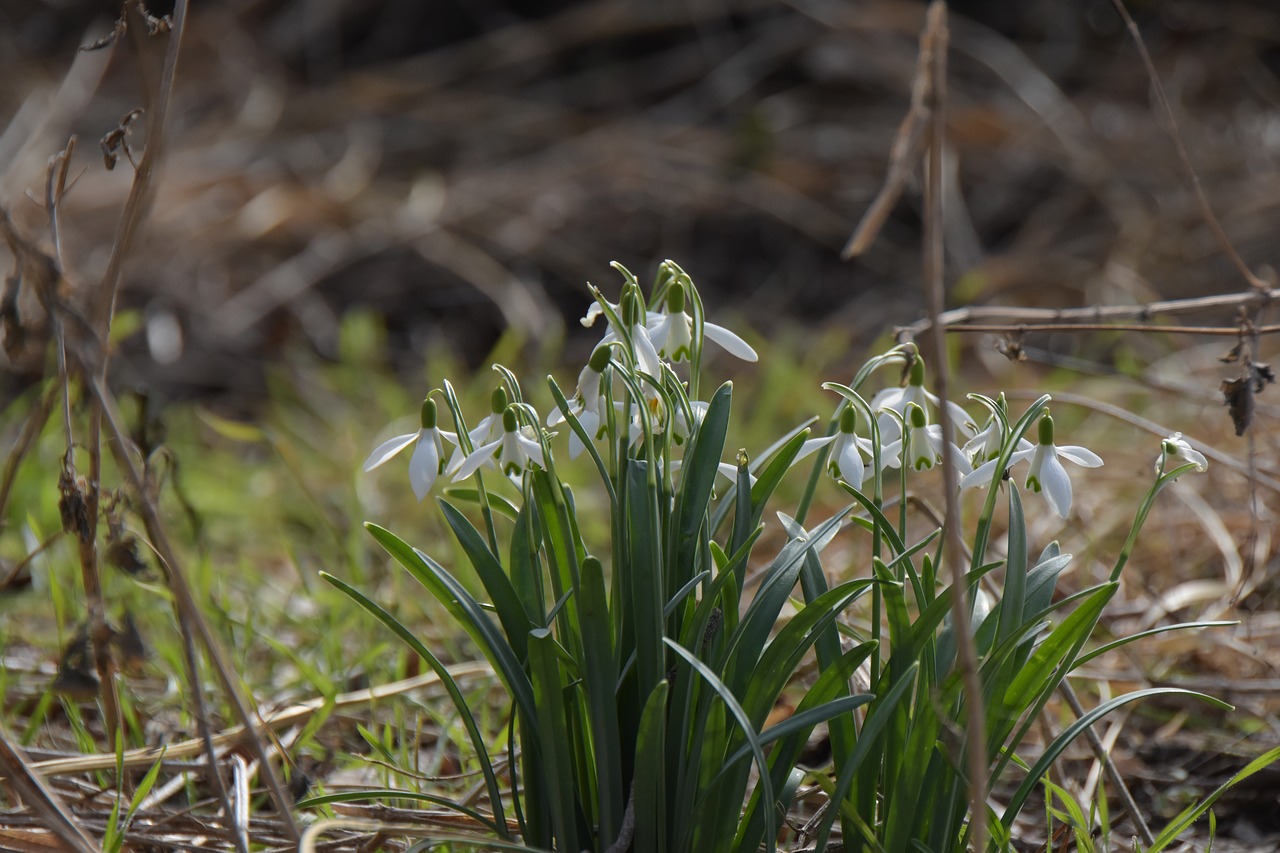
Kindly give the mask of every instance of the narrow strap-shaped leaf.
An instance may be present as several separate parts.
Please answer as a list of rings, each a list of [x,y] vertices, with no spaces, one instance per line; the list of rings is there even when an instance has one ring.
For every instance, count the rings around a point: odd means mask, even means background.
[[[661,679],[653,688],[645,701],[637,734],[635,774],[632,793],[635,823],[634,850],[649,853],[665,853],[668,848],[666,830],[666,770],[665,766],[666,738],[665,720],[668,683]]]
[[[548,795],[551,821],[559,849],[574,851],[583,850],[579,834],[578,810],[576,801],[572,758],[559,663],[554,638],[546,628],[530,631],[528,644],[531,679],[538,708],[543,778],[526,780],[526,786],[541,785]]]
[[[321,572],[320,576],[345,594],[392,631],[429,665],[439,678],[461,719],[475,750],[494,814],[494,828],[505,838],[509,838],[503,813],[501,790],[485,745],[485,740],[470,710],[470,706],[446,666],[405,626],[391,614],[350,585],[328,573]]]
[[[524,659],[526,655],[525,639],[532,626],[530,615],[525,609],[507,573],[495,555],[490,551],[484,538],[465,516],[445,500],[440,500],[439,504],[446,520],[488,594],[507,638],[518,658]]]
[[[706,664],[699,660],[689,651],[667,637],[664,643],[691,666],[714,691],[737,722],[746,738],[760,773],[760,781],[766,801],[772,802],[774,797],[765,757],[756,732],[750,720],[729,689]],[[771,813],[766,826],[766,851],[773,853],[776,847],[776,824]]]
[[[1005,580],[1000,598],[996,642],[1003,642],[1022,626],[1024,615],[1028,563],[1026,526],[1019,491],[1015,485],[1009,484],[1009,517],[1007,539],[1007,552]]]
[[[582,563],[579,608],[584,639],[583,682],[591,728],[600,815],[600,837],[606,840],[616,838],[622,827],[625,798],[616,691],[617,671],[615,662],[611,622],[606,595],[603,568],[599,560],[590,557]]]
[[[1138,700],[1160,695],[1175,695],[1201,699],[1223,710],[1230,710],[1233,706],[1205,694],[1179,688],[1149,688],[1116,697],[1094,708],[1068,727],[1047,746],[1022,783],[1010,799],[1001,818],[1001,824],[1009,828],[1027,799],[1053,763],[1077,736],[1111,711]]]
[[[512,696],[530,726],[536,729],[537,709],[531,685],[521,660],[473,596],[440,565],[387,530],[376,525],[365,524],[372,536],[441,603],[478,646]]]

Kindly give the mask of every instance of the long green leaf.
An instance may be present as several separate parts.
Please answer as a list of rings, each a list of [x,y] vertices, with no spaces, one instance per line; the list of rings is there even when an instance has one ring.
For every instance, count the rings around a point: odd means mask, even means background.
[[[1138,700],[1160,695],[1176,695],[1201,699],[1223,710],[1230,710],[1232,706],[1208,695],[1179,688],[1148,688],[1113,698],[1088,712],[1066,729],[1047,746],[1022,783],[1010,799],[1001,818],[1001,822],[1006,828],[1010,827],[1027,799],[1053,763],[1077,736],[1111,711]]]
[[[544,776],[538,779],[526,779],[526,786],[540,785],[548,795],[551,821],[559,849],[575,851],[583,849],[578,831],[579,827],[570,740],[556,643],[549,630],[541,628],[530,631],[528,648],[532,684],[539,712],[540,750]]]
[[[439,504],[447,523],[470,561],[489,596],[509,643],[518,658],[523,660],[526,656],[526,637],[532,626],[530,613],[526,610],[507,573],[495,555],[490,551],[484,538],[465,516],[447,501],[439,500]]]
[[[442,604],[477,645],[510,693],[536,735],[537,708],[532,688],[522,662],[481,606],[459,582],[437,563],[387,530],[376,525],[365,524],[372,536]]]
[[[636,766],[631,795],[635,819],[634,850],[649,853],[664,853],[668,849],[666,831],[667,820],[666,807],[666,770],[665,765],[666,743],[665,717],[668,683],[661,679],[653,688],[646,700],[641,714],[636,745]]]
[[[459,687],[447,668],[411,631],[392,615],[349,584],[325,572],[320,572],[321,578],[337,588],[387,627],[425,661],[438,676],[460,717],[476,752],[477,760],[480,766],[495,816],[495,827],[504,837],[508,837],[502,805],[501,789],[488,754],[484,738]]]

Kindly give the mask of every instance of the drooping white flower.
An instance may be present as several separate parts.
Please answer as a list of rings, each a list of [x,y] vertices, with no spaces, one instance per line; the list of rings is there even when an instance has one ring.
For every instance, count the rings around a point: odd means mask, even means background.
[[[905,387],[882,389],[871,401],[871,409],[881,413],[878,419],[879,433],[882,441],[889,442],[901,438],[901,423],[889,412],[895,412],[905,420],[909,405],[914,404],[926,413],[926,423],[928,423],[927,413],[930,405],[936,408],[941,405],[941,399],[924,388],[925,367],[923,358],[917,356],[912,363],[908,377],[908,383]],[[964,409],[954,402],[948,401],[947,406],[953,428],[959,433],[974,435],[976,429],[971,417]]]
[[[602,395],[603,375],[610,362],[610,346],[600,344],[593,352],[588,363],[579,374],[578,385],[573,397],[568,400],[569,406],[568,413],[576,417],[587,434],[597,439],[601,437],[606,426],[608,400]],[[569,437],[569,454],[571,459],[576,458],[586,448],[576,432],[571,430]],[[548,416],[547,426],[551,427],[566,421],[566,413],[558,408]]]
[[[910,426],[905,435],[884,446],[882,456],[885,466],[897,468],[904,464],[917,471],[931,469],[943,459],[944,440],[941,425],[928,423],[923,408],[914,403],[909,403],[905,417],[910,418]],[[973,467],[964,451],[952,442],[945,442],[950,444],[951,459],[960,477],[965,477],[971,473]]]
[[[1095,453],[1081,446],[1057,446],[1054,442],[1054,422],[1046,413],[1039,421],[1039,440],[1033,449],[1016,451],[1009,457],[1009,467],[1022,460],[1030,460],[1025,486],[1033,492],[1042,493],[1052,509],[1064,520],[1069,514],[1072,502],[1072,485],[1061,459],[1065,459],[1083,467],[1101,467],[1104,461]],[[997,473],[995,468],[998,459],[985,463],[960,482],[962,488],[975,485],[987,485]]]
[[[1005,423],[993,413],[982,430],[976,434],[964,445],[963,450],[974,466],[980,466],[997,458],[1001,452],[1005,438]],[[1034,446],[1024,438],[1019,438],[1015,451],[1032,450]],[[1002,392],[996,401],[1002,412],[1006,411],[1005,399]]]
[[[543,468],[545,463],[541,445],[537,439],[532,427],[520,427],[514,408],[509,407],[502,415],[502,435],[495,441],[476,447],[474,451],[466,456],[452,478],[455,483],[472,475],[482,467],[492,467],[496,464],[501,472],[510,477],[517,477],[533,465]]]
[[[796,456],[796,462],[825,446],[831,445],[826,468],[832,479],[842,480],[856,487],[860,486],[871,474],[862,455],[863,450],[870,456],[874,450],[871,440],[856,436],[856,410],[851,406],[846,406],[841,413],[838,431],[831,435],[806,440]]]
[[[363,468],[365,472],[374,470],[411,445],[416,443],[416,447],[411,457],[409,467],[410,483],[419,502],[425,499],[436,479],[445,470],[443,441],[446,440],[456,445],[458,440],[454,433],[438,429],[436,403],[429,398],[422,403],[420,419],[421,427],[417,432],[394,437],[378,446],[365,461]]]
[[[668,286],[664,312],[649,313],[648,327],[651,339],[659,355],[667,358],[674,362],[687,361],[691,357],[693,326],[692,318],[686,311],[686,295],[683,283],[678,279]],[[758,361],[758,355],[750,345],[735,333],[719,325],[703,321],[703,337],[717,344],[732,355],[749,362]]]
[[[502,432],[503,414],[508,406],[508,397],[505,389],[500,385],[492,392],[490,411],[478,424],[467,432],[472,448],[491,443],[501,437]],[[451,475],[455,474],[462,464],[466,456],[461,443],[456,441],[457,446],[443,472]]]
[[[1175,468],[1187,463],[1194,464],[1196,472],[1205,472],[1208,468],[1208,463],[1204,454],[1194,449],[1180,432],[1175,432],[1161,442],[1161,451],[1154,468],[1158,477],[1170,468]]]

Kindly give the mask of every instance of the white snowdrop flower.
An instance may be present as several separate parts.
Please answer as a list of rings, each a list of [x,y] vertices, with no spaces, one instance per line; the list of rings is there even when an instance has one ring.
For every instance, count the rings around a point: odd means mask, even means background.
[[[936,408],[941,405],[941,399],[924,388],[925,367],[923,358],[917,356],[911,366],[906,387],[882,389],[872,400],[870,405],[873,411],[881,412],[878,422],[881,441],[888,442],[901,438],[901,423],[889,412],[895,412],[905,420],[908,408],[913,403],[926,413],[926,423],[928,423],[927,413],[930,405]],[[957,431],[971,436],[977,431],[971,417],[959,404],[948,401],[947,405],[953,428]]]
[[[585,431],[594,438],[600,438],[607,424],[607,399],[602,395],[603,375],[610,362],[610,346],[600,344],[593,352],[588,363],[579,374],[577,390],[572,398],[568,400],[569,406],[568,413],[577,418]],[[577,433],[571,430],[569,437],[569,454],[571,459],[577,458],[585,448]],[[548,418],[547,425],[551,427],[566,421],[566,413],[558,408]]]
[[[691,316],[686,313],[686,293],[682,282],[677,280],[668,287],[664,312],[649,314],[649,330],[651,339],[659,355],[667,358],[674,362],[687,361],[691,356],[693,324]],[[703,337],[717,344],[732,355],[749,362],[757,362],[758,356],[754,349],[735,333],[719,325],[703,321]]]
[[[363,470],[367,472],[374,470],[411,445],[417,443],[409,465],[410,483],[419,502],[425,499],[436,479],[445,469],[443,446],[445,440],[456,445],[458,440],[454,433],[438,429],[436,403],[429,398],[422,403],[420,419],[421,428],[416,432],[394,437],[378,446],[364,463]]]
[[[871,440],[856,436],[856,409],[847,405],[841,413],[838,431],[832,435],[806,440],[795,458],[797,462],[822,447],[831,445],[826,468],[832,479],[842,480],[858,488],[872,473],[863,458],[862,452],[872,455],[873,445]]]
[[[1203,472],[1208,470],[1208,463],[1204,454],[1194,449],[1180,432],[1175,432],[1161,442],[1161,451],[1154,468],[1158,477],[1170,468],[1175,468],[1187,463],[1194,464],[1196,472]]]
[[[471,454],[467,455],[452,478],[455,483],[469,477],[482,467],[492,467],[496,464],[500,471],[509,477],[517,477],[534,465],[544,469],[545,463],[541,445],[538,441],[532,427],[520,427],[514,408],[509,407],[502,415],[502,434],[497,440],[477,447]]]
[[[904,437],[900,437],[883,448],[882,455],[885,466],[899,468],[903,463],[917,471],[931,469],[943,459],[944,440],[941,425],[928,423],[923,408],[911,402],[906,412],[911,426]],[[953,465],[961,478],[969,475],[973,469],[969,459],[962,449],[949,441]]]

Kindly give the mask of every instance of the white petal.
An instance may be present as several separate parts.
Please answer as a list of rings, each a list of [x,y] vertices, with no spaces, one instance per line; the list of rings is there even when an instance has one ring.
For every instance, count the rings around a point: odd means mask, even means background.
[[[1060,446],[1055,448],[1057,455],[1083,467],[1093,468],[1102,466],[1104,462],[1097,454],[1081,446]]]
[[[994,476],[999,476],[996,472],[996,468],[999,458],[984,463],[962,478],[959,484],[960,489],[982,486],[984,487],[990,484]]]
[[[441,464],[439,440],[428,434],[420,440],[411,458],[409,468],[410,483],[419,501],[424,501],[440,471]]]
[[[838,457],[835,462],[842,479],[852,485],[859,486],[864,481],[865,465],[855,441],[845,441],[838,448]]]
[[[480,467],[487,464],[492,465],[492,457],[495,451],[499,449],[503,442],[501,438],[477,448],[463,459],[453,474],[452,481],[457,482],[463,480],[475,473]]]
[[[379,445],[364,462],[363,469],[366,473],[380,466],[418,439],[422,431],[420,431],[413,433],[397,436]]]
[[[514,434],[516,442],[520,449],[522,457],[527,460],[531,460],[542,468],[546,468],[541,444],[536,440],[530,438],[522,432]]]
[[[750,362],[758,362],[758,356],[755,350],[734,332],[716,324],[704,322],[704,337],[711,340],[719,345],[729,353],[740,359]]]
[[[647,330],[640,324],[632,328],[632,338],[638,369],[654,378],[661,378],[660,359],[656,349],[649,337]]]
[[[802,444],[800,449],[795,458],[796,462],[810,455],[818,449],[831,443],[838,437],[838,433],[832,435],[809,439]]]
[[[1046,500],[1061,518],[1067,518],[1072,504],[1072,489],[1070,479],[1064,467],[1054,453],[1046,453],[1040,472],[1040,480]]]
[[[580,320],[580,324],[584,327],[589,327],[593,326],[596,320],[603,312],[602,306],[597,302],[592,302],[585,316]]]

